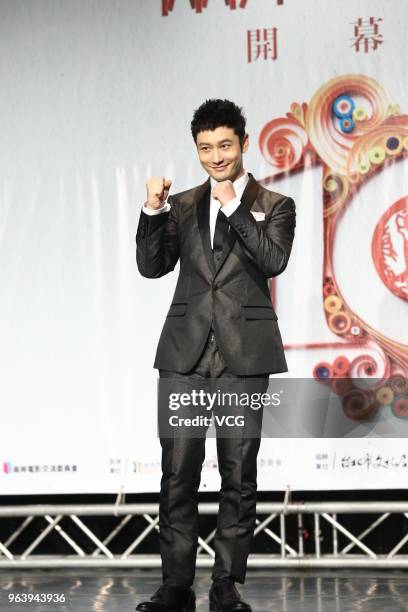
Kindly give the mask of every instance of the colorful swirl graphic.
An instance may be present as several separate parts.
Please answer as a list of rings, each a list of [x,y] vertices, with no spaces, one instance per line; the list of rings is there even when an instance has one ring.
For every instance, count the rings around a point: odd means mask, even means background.
[[[331,80],[320,88],[314,95],[308,106],[306,118],[306,130],[313,146],[321,159],[334,173],[347,174],[347,169],[349,154],[356,140],[383,122],[390,112],[392,105],[389,96],[375,80],[363,75],[345,75]],[[341,129],[341,118],[335,114],[335,102],[340,98],[344,98],[345,94],[354,103],[353,129],[347,132]]]
[[[340,216],[364,182],[387,165],[408,154],[408,115],[401,115],[398,105],[392,103],[388,94],[377,81],[365,75],[351,74],[334,78],[318,89],[308,104],[293,103],[286,117],[275,119],[266,124],[260,134],[259,143],[263,157],[272,167],[271,176],[319,163],[323,166],[323,206],[324,223],[323,304],[328,328],[343,341],[344,346],[357,348],[359,354],[350,360],[341,352],[333,362],[321,361],[313,367],[313,377],[320,382],[331,385],[333,392],[342,397],[343,409],[347,417],[356,420],[368,419],[379,406],[390,405],[395,416],[408,419],[408,347],[385,336],[371,326],[349,307],[340,290],[333,265],[333,248]],[[372,259],[378,274],[386,288],[399,298],[408,300],[408,195],[390,206],[378,222],[372,240]],[[300,346],[309,347],[312,342]]]
[[[259,144],[261,152],[266,161],[273,166],[272,175],[277,174],[295,169],[301,162],[308,143],[308,136],[303,126],[299,124],[298,120],[290,116],[273,120],[266,124],[262,130],[259,139]]]

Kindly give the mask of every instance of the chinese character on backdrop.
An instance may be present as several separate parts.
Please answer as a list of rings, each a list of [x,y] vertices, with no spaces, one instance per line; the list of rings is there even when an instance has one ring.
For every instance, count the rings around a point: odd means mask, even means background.
[[[200,13],[206,8],[208,4],[208,0],[190,0],[189,3],[191,7],[196,13]],[[175,0],[162,0],[162,15],[167,16],[174,8]],[[236,0],[226,0],[226,4],[230,6],[232,9],[236,8]],[[241,0],[240,4],[240,8],[244,8],[247,0]]]
[[[247,51],[248,63],[258,60],[261,56],[264,61],[268,59],[277,60],[277,28],[275,28],[250,30],[247,31]]]
[[[383,37],[381,33],[379,33],[379,23],[383,19],[371,17],[368,19],[358,18],[356,22],[353,23],[354,27],[354,35],[352,39],[354,41],[351,46],[354,47],[356,52],[360,52],[363,49],[366,54],[371,50],[375,51],[379,45],[383,43]]]
[[[187,0],[193,10],[197,13],[201,13],[208,5],[208,0]],[[246,8],[248,0],[224,0],[225,5],[232,10],[238,8],[242,9]],[[169,12],[173,11],[174,8],[175,0],[162,0],[162,16],[168,16]],[[284,0],[272,0],[278,5],[283,5]]]
[[[247,1],[248,0],[225,0],[225,4],[230,7],[229,8],[233,10],[237,8],[237,4],[239,7],[240,8],[245,8]]]

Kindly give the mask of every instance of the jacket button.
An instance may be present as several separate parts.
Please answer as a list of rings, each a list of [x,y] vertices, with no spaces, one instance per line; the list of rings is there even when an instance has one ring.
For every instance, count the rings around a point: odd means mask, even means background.
[[[213,284],[213,288],[214,290],[218,290],[218,289],[220,286],[221,285],[217,282],[214,282]]]

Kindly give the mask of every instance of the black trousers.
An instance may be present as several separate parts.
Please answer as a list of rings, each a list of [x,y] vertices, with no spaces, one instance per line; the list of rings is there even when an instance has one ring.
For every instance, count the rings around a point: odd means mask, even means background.
[[[255,423],[256,431],[261,431],[263,407],[251,412],[251,421],[245,420],[245,426],[239,429],[234,437],[222,437],[216,428],[216,442],[219,472],[221,477],[221,486],[216,531],[213,543],[215,558],[211,576],[213,580],[229,577],[242,584],[245,580],[247,561],[256,521],[257,457],[260,445],[260,433],[254,437],[253,428]],[[159,514],[160,542],[163,582],[191,586],[194,582],[198,541],[198,492],[205,453],[205,434],[201,437],[160,437],[162,452],[162,471]],[[248,389],[248,383],[252,392],[265,393],[268,387],[269,372],[253,376],[237,376],[229,371],[218,348],[213,330],[211,330],[204,351],[196,365],[189,373],[185,374],[159,369],[160,379],[171,378],[172,389],[185,389],[186,382],[218,379],[228,383],[228,379],[242,389]],[[248,436],[247,427],[251,427],[252,431]]]

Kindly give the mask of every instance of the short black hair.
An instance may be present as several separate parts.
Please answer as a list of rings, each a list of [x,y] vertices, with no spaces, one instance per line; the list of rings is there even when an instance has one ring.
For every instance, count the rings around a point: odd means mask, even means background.
[[[200,131],[204,131],[208,130],[212,131],[219,127],[228,127],[233,129],[235,134],[239,137],[241,148],[245,135],[245,130],[246,120],[243,114],[243,109],[235,104],[231,101],[226,99],[208,99],[195,110],[191,124],[191,132],[196,143],[197,141],[197,135]]]

